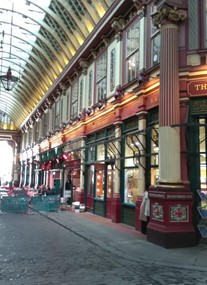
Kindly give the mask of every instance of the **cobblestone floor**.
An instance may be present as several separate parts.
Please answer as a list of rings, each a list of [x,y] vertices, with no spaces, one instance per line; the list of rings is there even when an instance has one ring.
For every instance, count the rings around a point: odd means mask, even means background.
[[[207,284],[207,276],[206,272],[196,268],[187,268],[166,266],[162,264],[155,264],[139,259],[139,252],[137,252],[137,260],[131,258],[131,256],[123,255],[108,251],[88,238],[76,233],[76,228],[68,229],[42,215],[37,213],[32,215],[22,214],[4,214],[0,215],[0,285],[78,285],[155,285],[164,284],[173,285],[177,284],[188,285],[194,284],[199,285]]]

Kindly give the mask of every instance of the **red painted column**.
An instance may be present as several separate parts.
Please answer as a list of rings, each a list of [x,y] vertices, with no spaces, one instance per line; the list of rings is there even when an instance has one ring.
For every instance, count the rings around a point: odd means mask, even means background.
[[[187,16],[185,11],[177,7],[172,6],[168,4],[168,0],[167,1],[157,1],[158,11],[154,18],[154,23],[160,27],[161,44],[160,47],[160,90],[159,113],[159,180],[157,185],[149,191],[150,205],[150,221],[147,230],[147,240],[167,248],[178,247],[192,246],[196,244],[196,235],[192,223],[192,193],[184,187],[181,177],[181,166],[180,123],[179,81],[178,54],[178,39],[179,25]],[[159,2],[163,3],[159,6]]]

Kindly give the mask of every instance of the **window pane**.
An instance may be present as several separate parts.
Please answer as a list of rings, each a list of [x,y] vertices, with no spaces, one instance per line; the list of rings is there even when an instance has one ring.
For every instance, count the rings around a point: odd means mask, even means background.
[[[139,66],[139,21],[138,21],[132,25],[126,34],[126,81],[129,82],[136,78],[138,76]]]
[[[126,203],[135,204],[137,199],[138,191],[138,171],[140,171],[136,168],[137,169],[125,169],[125,189],[124,202]]]
[[[105,53],[97,60],[96,67],[96,97],[98,101],[106,98],[106,89],[107,83],[106,78],[107,64],[107,60],[106,53]]]
[[[96,188],[95,186],[96,192],[96,198],[98,198],[103,199],[104,197],[104,170],[102,166],[102,169],[100,169],[96,170]]]
[[[150,180],[151,185],[156,185],[159,178],[159,170],[158,166],[159,160],[158,162],[159,144],[159,125],[155,125],[151,130],[151,177],[151,182]]]
[[[135,23],[134,23],[130,29],[128,31],[126,35],[126,57],[130,56],[133,53],[138,50],[139,46],[139,21]]]
[[[130,135],[132,136],[127,136],[127,138],[125,140],[125,166],[138,166],[138,161],[137,157],[139,153],[139,143],[136,135]]]
[[[91,165],[88,169],[88,177],[87,182],[88,180],[87,187],[87,194],[91,196],[92,196],[94,185],[94,165]]]
[[[97,96],[98,100],[102,100],[106,98],[106,78],[103,78],[102,80],[97,83]]]
[[[158,142],[159,144],[158,137],[159,137],[158,132],[158,126],[154,126],[154,127],[151,131],[151,165],[158,165],[158,155],[159,147]]]
[[[89,80],[88,85],[89,83],[88,88],[88,106],[91,106],[92,104],[92,89],[93,75],[93,71],[91,70],[89,74]]]
[[[79,112],[81,112],[83,107],[83,78],[80,82],[80,93],[79,108]]]
[[[151,41],[152,45],[152,65],[154,65],[158,63],[159,63],[160,45],[160,34],[156,35],[155,37],[153,37]]]
[[[106,188],[107,192],[107,198],[108,198],[112,197],[113,189],[114,189],[115,179],[114,181],[115,173],[115,169],[112,169],[114,168],[110,165],[108,165],[107,168],[107,190]]]
[[[77,116],[78,114],[78,81],[74,83],[72,87],[71,94],[72,97],[71,100],[72,98],[71,103],[71,118],[73,118]]]
[[[155,167],[151,168],[151,185],[153,186],[157,184],[159,177],[159,171],[158,167]]]
[[[201,188],[204,188],[204,190],[207,186],[206,166],[206,135],[205,120],[205,119],[203,118],[199,119],[199,121],[200,126],[199,127],[199,139],[200,157],[200,180]]]
[[[126,63],[127,81],[128,82],[132,81],[134,79],[138,76],[139,68],[139,52],[137,52],[135,53],[127,59]]]
[[[115,49],[112,49],[110,57],[110,91],[113,91],[115,86]]]
[[[95,161],[95,146],[91,146],[90,148],[89,146],[88,153],[88,162],[93,161]]]
[[[55,105],[55,127],[58,127],[60,124],[60,100],[58,100]]]
[[[100,81],[102,78],[106,76],[107,64],[107,62],[106,53],[104,54],[97,60],[96,67],[96,82]]]
[[[151,21],[151,60],[152,66],[158,63],[159,63],[160,57],[160,35],[158,27],[154,26],[152,20]],[[156,11],[156,6],[153,5],[151,10],[151,14],[154,14]]]
[[[97,146],[97,160],[104,160],[105,158],[105,148],[104,144],[101,144]]]

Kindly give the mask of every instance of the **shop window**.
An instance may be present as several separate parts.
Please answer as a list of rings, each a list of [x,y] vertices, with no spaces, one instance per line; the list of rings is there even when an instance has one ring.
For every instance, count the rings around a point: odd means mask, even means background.
[[[111,198],[112,196],[115,183],[115,178],[114,180],[115,175],[115,171],[112,165],[107,165],[107,198]]]
[[[140,144],[138,140],[138,135],[128,135],[125,140],[125,166],[138,166],[138,158],[139,154]]]
[[[108,159],[114,159],[116,155],[117,151],[115,144],[115,141],[111,142],[108,142],[107,145],[107,154],[106,154]]]
[[[88,162],[95,161],[95,146],[89,146],[88,149]]]
[[[139,68],[139,44],[140,38],[139,21],[135,21],[137,22],[133,23],[126,33],[126,79],[127,83],[131,81],[137,77],[138,76]]]
[[[97,147],[97,160],[99,160],[100,161],[105,159],[105,148],[104,144],[99,144]]]
[[[124,202],[130,204],[135,204],[137,199],[138,191],[138,168],[135,168],[131,169],[125,169],[125,189],[124,198]]]
[[[97,164],[96,167],[96,182],[95,193],[95,197],[100,199],[104,199],[104,191],[105,177],[104,168],[104,164]]]
[[[124,202],[130,204],[135,204],[136,202],[137,197],[138,193],[138,184],[139,162],[138,158],[139,150],[139,143],[137,135],[128,135],[125,139],[125,185],[124,198]]]
[[[87,183],[87,195],[92,196],[94,187],[94,165],[91,165],[88,169],[88,173],[87,178],[88,176]]]
[[[156,125],[151,128],[151,157],[150,161],[151,175],[151,185],[155,185],[157,182],[159,178],[159,171],[158,167],[159,163],[158,159],[159,147],[159,127],[160,126]]]

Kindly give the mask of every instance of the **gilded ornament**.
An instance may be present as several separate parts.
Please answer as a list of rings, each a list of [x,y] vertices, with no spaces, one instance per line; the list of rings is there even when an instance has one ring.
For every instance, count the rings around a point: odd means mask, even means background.
[[[183,21],[187,18],[187,14],[185,10],[180,9],[177,7],[176,6],[172,7],[168,5],[163,5],[161,9],[156,13],[152,16],[153,24],[154,25],[158,27],[162,24],[164,20],[167,20],[174,23],[178,23]]]

